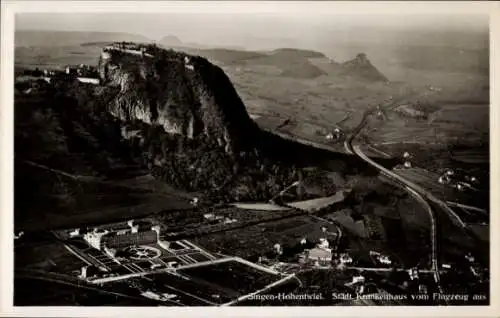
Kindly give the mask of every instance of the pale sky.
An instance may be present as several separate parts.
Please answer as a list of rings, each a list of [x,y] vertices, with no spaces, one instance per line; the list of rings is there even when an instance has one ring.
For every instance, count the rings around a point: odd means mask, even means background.
[[[487,4],[479,2],[436,2],[416,3],[386,2],[370,3],[360,2],[340,3],[323,1],[306,3],[300,2],[224,2],[220,3],[208,2],[147,2],[138,4],[128,0],[121,4],[101,2],[87,1],[79,6],[57,0],[55,6],[34,4],[22,7],[23,13],[16,14],[15,29],[32,30],[105,31],[135,33],[156,40],[168,35],[175,35],[185,42],[240,45],[244,42],[251,43],[264,39],[291,40],[305,43],[352,37],[361,41],[375,41],[383,37],[390,38],[394,32],[399,33],[410,30],[445,31],[451,30],[460,31],[480,30],[487,31],[488,27]]]

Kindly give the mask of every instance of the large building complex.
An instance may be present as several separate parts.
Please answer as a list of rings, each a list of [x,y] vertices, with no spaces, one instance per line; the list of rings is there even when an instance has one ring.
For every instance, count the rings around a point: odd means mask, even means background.
[[[103,251],[114,256],[117,250],[123,249],[130,246],[155,244],[155,243],[166,249],[169,249],[169,243],[160,239],[161,229],[159,225],[154,225],[147,222],[142,222],[140,223],[133,220],[127,222],[127,226],[119,228],[113,228],[112,230],[95,228],[91,231],[84,234],[83,238],[89,245],[98,250]]]

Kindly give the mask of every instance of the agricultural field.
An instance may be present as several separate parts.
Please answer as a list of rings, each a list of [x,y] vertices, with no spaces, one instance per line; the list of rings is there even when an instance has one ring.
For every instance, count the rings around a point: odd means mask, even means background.
[[[196,243],[205,248],[214,252],[238,256],[250,260],[257,260],[258,256],[269,255],[273,255],[274,245],[278,243],[283,246],[295,247],[304,236],[311,241],[318,241],[324,234],[321,229],[322,226],[333,227],[329,223],[312,219],[306,216],[299,216],[281,220],[264,223],[233,230],[201,236],[191,239]]]
[[[67,65],[87,64],[88,65],[97,65],[99,56],[102,48],[95,46],[89,46],[71,45],[69,46],[57,46],[17,47],[15,50],[15,64],[16,68],[21,68],[58,69],[62,70]]]
[[[179,292],[175,287],[168,287],[160,282],[163,279],[158,279],[158,283],[149,278],[138,277],[134,277],[127,280],[116,281],[107,283],[106,287],[112,290],[121,290],[125,293],[132,296],[145,298],[141,294],[146,291],[151,291],[157,293],[164,293],[175,296],[161,303],[161,305],[190,306],[202,306],[207,304],[206,302],[184,293]],[[175,281],[175,276],[172,276],[172,281]]]
[[[16,269],[38,270],[42,271],[66,274],[72,274],[72,272],[79,271],[81,267],[86,265],[85,263],[66,249],[62,243],[52,240],[54,241],[38,243],[34,242],[27,243],[23,246],[16,247],[14,251],[14,261]]]
[[[183,277],[166,273],[164,274],[154,274],[146,276],[147,280],[141,279],[140,284],[159,293],[172,293],[188,299],[190,300],[185,305],[215,305],[224,303],[232,300],[237,297],[238,294],[231,290],[217,285],[184,276]]]
[[[399,196],[388,202],[366,203],[348,207],[322,215],[323,218],[331,220],[340,226],[346,238],[342,240],[340,249],[354,251],[357,261],[367,264],[373,263],[368,255],[370,250],[377,251],[390,256],[393,261],[400,264],[414,264],[423,258],[428,256],[429,238],[428,230],[431,225],[427,211],[423,210],[420,204],[411,197],[405,196]],[[381,225],[380,238],[372,237],[367,237],[368,231],[366,219],[372,219]]]
[[[231,290],[237,295],[241,296],[263,288],[268,285],[280,279],[279,275],[269,273],[239,262],[231,261],[210,265],[179,270],[179,272],[188,276],[193,280],[204,281],[210,284],[219,285],[223,288]]]
[[[466,145],[473,145],[477,143],[486,141],[489,131],[489,107],[488,100],[484,99],[476,104],[462,104],[458,103],[450,104],[442,104],[438,101],[434,101],[432,105],[432,109],[426,118],[413,118],[409,116],[405,117],[392,111],[386,111],[386,121],[379,118],[371,120],[369,125],[364,132],[364,136],[372,143],[377,145],[386,146],[401,144],[413,144],[427,146],[439,146],[445,149],[447,145],[456,143]]]
[[[490,160],[489,155],[489,149],[460,149],[456,150],[452,150],[451,154],[452,156],[452,160],[465,164],[476,165],[481,165],[488,164]]]
[[[241,209],[239,208],[228,206],[224,206],[220,207],[202,207],[186,211],[166,211],[158,216],[159,221],[170,229],[181,228],[187,228],[212,225],[214,225],[214,223],[204,217],[205,214],[213,214],[217,216],[225,217],[237,220],[238,224],[245,224],[249,222],[259,222],[288,216],[294,213],[294,211],[265,211]]]
[[[422,187],[427,190],[435,196],[443,201],[451,201],[478,207],[487,207],[490,203],[485,199],[489,194],[483,189],[470,189],[462,192],[453,187],[453,183],[446,185],[440,184],[438,181],[440,175],[421,168],[415,167],[416,168],[394,170],[396,173]]]
[[[17,230],[32,231],[42,231],[47,229],[77,227],[81,225],[97,224],[119,220],[141,216],[145,216],[162,211],[192,209],[189,199],[166,193],[159,194],[146,189],[140,189],[116,185],[112,182],[95,180],[85,180],[85,176],[66,174],[62,174],[57,171],[51,171],[49,167],[37,167],[23,164],[16,168],[16,180],[32,181],[34,187],[16,187],[15,196],[18,197],[16,208],[22,212],[15,214],[15,226]]]
[[[490,226],[488,225],[474,224],[470,224],[472,225],[469,225],[470,230],[482,241],[485,242],[489,242],[490,236]]]
[[[111,293],[101,290],[89,287],[66,284],[30,278],[16,278],[14,285],[14,305],[17,306],[130,306],[131,301],[136,306],[155,306],[159,303],[145,298],[134,297],[119,293],[128,290],[122,286],[113,290],[118,293]]]
[[[435,195],[440,197],[444,199],[452,199],[458,194],[456,190],[449,186],[441,184],[438,181],[440,175],[418,167],[412,168],[406,168],[398,169],[394,170],[397,174],[423,187],[427,190]]]
[[[333,292],[350,292],[353,291],[343,285],[346,283],[348,283],[356,272],[351,270],[338,271],[316,270],[311,270],[297,274],[298,278],[303,282],[304,288],[305,291],[330,293]],[[328,294],[326,294],[324,298],[331,299]]]
[[[232,207],[223,207],[219,208],[206,208],[194,209],[186,211],[167,211],[157,216],[160,223],[168,229],[168,235],[175,237],[180,236],[186,237],[189,236],[198,236],[211,233],[224,232],[251,225],[290,217],[290,216],[303,214],[303,212],[290,210],[286,211],[261,211],[240,209]],[[212,214],[220,219],[216,220],[208,219],[203,216],[206,214]],[[231,223],[225,223],[228,219],[233,220]]]
[[[438,92],[429,90],[429,85],[406,84],[400,83],[359,85],[355,82],[337,81],[331,77],[320,77],[308,80],[279,77],[271,77],[264,79],[258,74],[239,73],[227,70],[250,113],[258,115],[257,122],[266,129],[274,129],[286,119],[291,123],[277,131],[320,143],[328,143],[323,137],[338,123],[343,129],[348,130],[354,127],[360,122],[363,111],[378,105],[425,103],[432,105],[436,110],[425,120],[404,117],[392,111],[388,111],[386,120],[373,119],[363,133],[368,140],[376,144],[409,143],[445,145],[450,142],[473,143],[482,138],[488,131],[489,106],[487,77],[475,75],[466,80],[458,81],[456,86],[443,84]],[[264,80],[274,85],[259,85]],[[328,144],[341,150],[341,145]],[[459,74],[450,74],[450,77],[459,77]]]

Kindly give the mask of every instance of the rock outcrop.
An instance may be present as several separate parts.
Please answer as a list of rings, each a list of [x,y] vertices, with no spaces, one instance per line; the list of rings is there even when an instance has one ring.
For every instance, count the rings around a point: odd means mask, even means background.
[[[267,200],[297,180],[302,173],[306,178],[311,172],[300,172],[306,167],[311,166],[337,172],[342,176],[348,173],[357,173],[358,169],[370,169],[364,163],[354,161],[346,155],[315,148],[283,138],[260,129],[248,114],[244,105],[224,71],[204,58],[148,45],[144,46],[122,43],[105,48],[100,58],[98,68],[103,85],[99,98],[109,114],[119,119],[125,127],[119,134],[131,144],[133,154],[137,154],[155,177],[177,188],[204,193],[211,200]]]
[[[218,67],[210,63],[204,58],[174,51],[161,49],[153,46],[147,46],[125,51],[115,48],[108,48],[103,51],[98,66],[101,79],[106,86],[115,87],[120,90],[108,106],[108,111],[114,116],[128,122],[138,120],[151,125],[160,125],[166,133],[175,134],[190,139],[195,139],[201,136],[216,141],[218,145],[224,147],[227,153],[233,153],[246,147],[257,127],[246,111],[245,107],[225,73]]]
[[[353,77],[364,80],[373,82],[380,81],[389,81],[370,61],[364,53],[358,53],[354,59],[345,62],[340,64],[340,75]]]

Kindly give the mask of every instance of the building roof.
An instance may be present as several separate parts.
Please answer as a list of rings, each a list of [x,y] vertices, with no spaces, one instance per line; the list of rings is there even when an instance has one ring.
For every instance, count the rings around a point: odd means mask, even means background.
[[[330,259],[332,258],[332,254],[330,250],[319,248],[314,248],[309,251],[309,258],[320,259]]]

